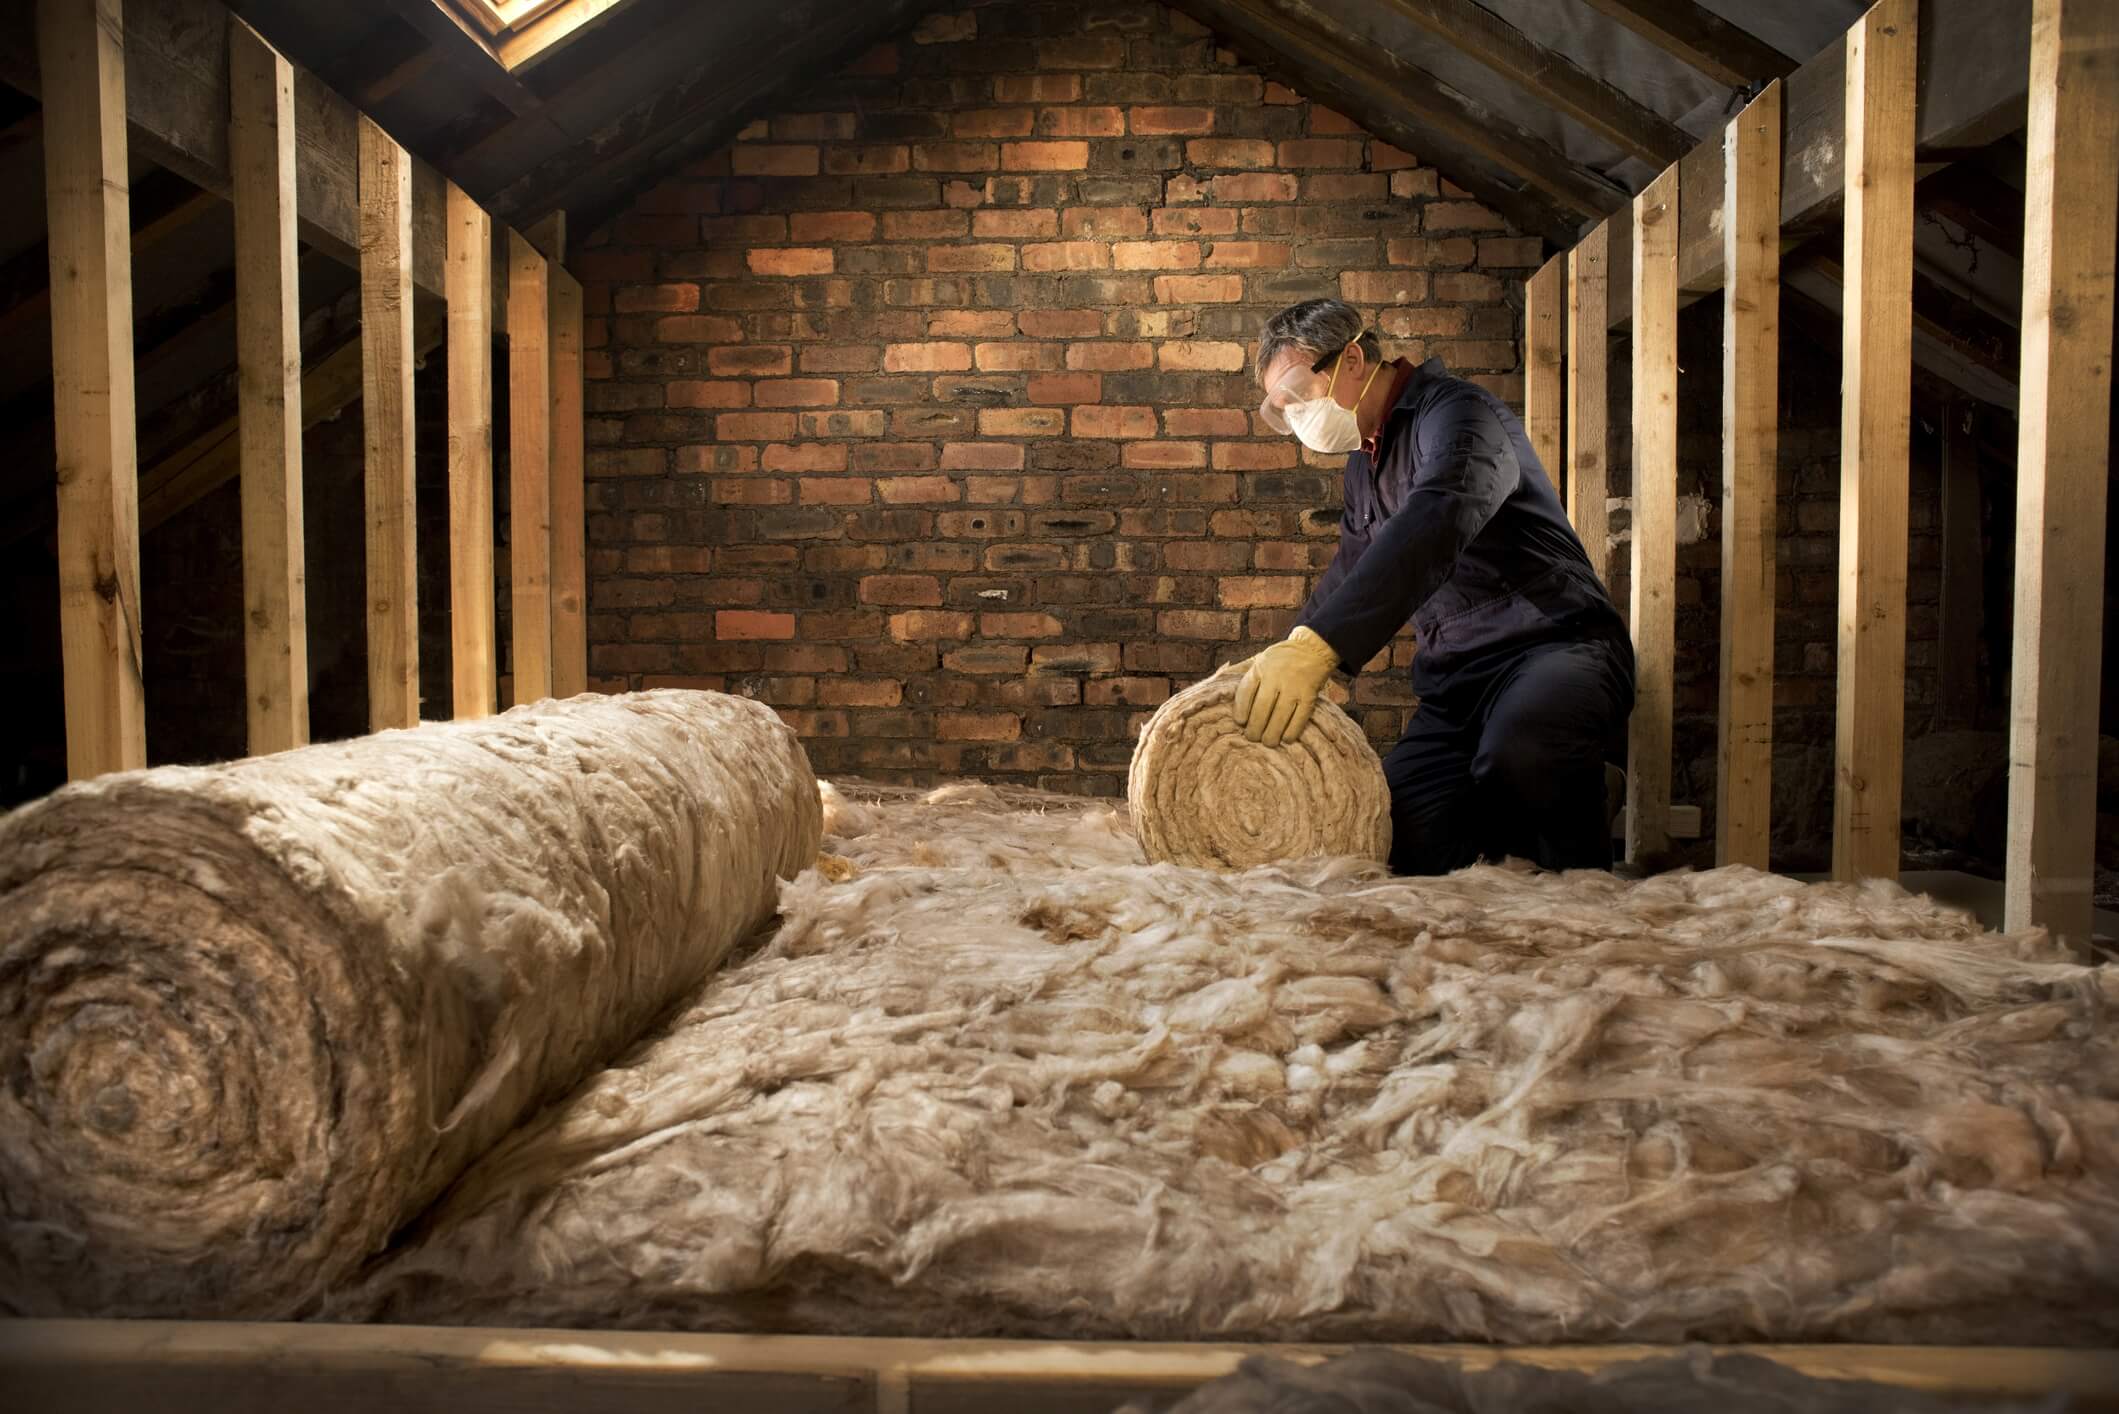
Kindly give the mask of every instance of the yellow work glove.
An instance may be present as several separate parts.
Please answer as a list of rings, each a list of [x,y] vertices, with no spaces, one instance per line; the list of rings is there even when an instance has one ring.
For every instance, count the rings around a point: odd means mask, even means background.
[[[1329,644],[1307,627],[1297,626],[1287,639],[1252,658],[1232,703],[1235,718],[1249,740],[1275,746],[1298,739],[1314,711],[1317,698],[1339,659]]]

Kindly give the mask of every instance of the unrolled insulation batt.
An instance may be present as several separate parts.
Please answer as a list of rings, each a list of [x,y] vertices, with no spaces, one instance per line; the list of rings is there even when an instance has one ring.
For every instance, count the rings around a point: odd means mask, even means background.
[[[799,742],[766,707],[714,693],[662,691],[534,704],[484,721],[429,725],[208,768],[160,768],[79,782],[0,821],[0,1305],[17,1313],[275,1318],[301,1314],[525,1115],[563,1094],[699,983],[774,908],[776,883],[815,859],[821,820],[817,789]]]

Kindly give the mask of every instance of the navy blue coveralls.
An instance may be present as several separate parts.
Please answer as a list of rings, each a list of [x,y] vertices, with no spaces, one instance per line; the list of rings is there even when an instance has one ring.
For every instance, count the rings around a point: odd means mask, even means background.
[[[1399,364],[1401,387],[1372,445],[1351,455],[1344,471],[1344,506],[1338,550],[1299,618],[1328,642],[1350,674],[1372,659],[1410,619],[1418,641],[1411,679],[1420,703],[1402,738],[1384,761],[1393,803],[1392,869],[1401,874],[1439,874],[1487,857],[1522,856],[1545,868],[1610,867],[1603,764],[1633,705],[1636,667],[1627,631],[1597,575],[1519,421],[1499,399],[1431,359],[1414,369]]]

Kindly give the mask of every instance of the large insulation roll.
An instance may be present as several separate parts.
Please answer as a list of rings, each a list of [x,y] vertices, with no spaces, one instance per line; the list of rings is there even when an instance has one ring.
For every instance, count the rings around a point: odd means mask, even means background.
[[[1387,857],[1391,840],[1390,801],[1380,762],[1359,727],[1331,701],[1320,701],[1300,738],[1276,748],[1248,741],[1234,718],[1233,701],[1242,677],[1242,665],[1232,665],[1164,702],[1143,729],[1129,770],[1128,797],[1137,835],[1150,860],[1231,870],[1322,855],[1353,855],[1380,861]]]
[[[77,783],[0,821],[0,1303],[18,1313],[278,1318],[299,1315],[510,1127],[631,1043],[774,911],[778,884],[814,860],[821,833],[818,790],[799,742],[766,707],[717,693],[658,691],[534,704],[488,720],[431,725],[206,768],[160,768]]]

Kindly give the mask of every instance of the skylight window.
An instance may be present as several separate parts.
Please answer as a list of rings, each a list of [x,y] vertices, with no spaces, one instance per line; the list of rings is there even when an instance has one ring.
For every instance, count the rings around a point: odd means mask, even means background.
[[[502,66],[512,72],[528,66],[620,6],[628,0],[435,0],[436,4],[456,17]]]

